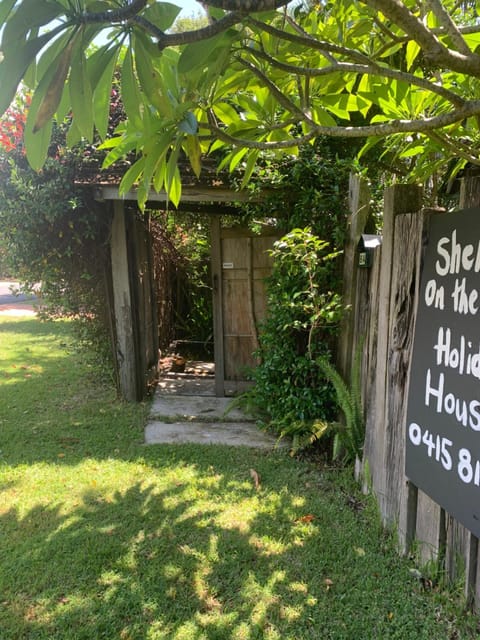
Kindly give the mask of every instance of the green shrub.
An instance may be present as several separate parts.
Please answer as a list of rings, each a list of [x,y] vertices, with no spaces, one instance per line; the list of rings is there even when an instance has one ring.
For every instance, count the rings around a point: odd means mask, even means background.
[[[97,350],[96,362],[112,370],[106,285],[109,262],[109,243],[110,217],[104,210],[100,212],[90,193],[75,184],[79,164],[83,161],[80,155],[53,149],[41,172],[36,172],[30,168],[20,148],[7,151],[0,149],[0,256],[4,256],[3,270],[22,282],[25,290],[29,290],[40,282],[44,316],[52,318],[60,316],[73,318],[78,330],[78,345],[86,343]]]
[[[275,243],[272,253],[274,264],[272,274],[267,283],[268,316],[260,331],[258,357],[261,364],[251,373],[256,386],[249,392],[248,401],[279,435],[291,434],[292,428],[297,425],[297,431],[307,430],[307,437],[311,432],[311,426],[315,420],[332,420],[335,416],[334,392],[314,360],[319,356],[330,353],[335,343],[335,338],[342,308],[339,294],[328,287],[336,268],[338,252],[329,250],[329,244],[316,236],[310,228],[293,230]]]

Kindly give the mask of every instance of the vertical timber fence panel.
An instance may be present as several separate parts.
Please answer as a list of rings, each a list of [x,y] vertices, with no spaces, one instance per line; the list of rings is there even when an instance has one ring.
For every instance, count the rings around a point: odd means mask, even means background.
[[[398,444],[398,421],[402,416],[395,415],[399,404],[396,394],[390,399],[390,390],[395,381],[396,372],[392,369],[390,360],[393,354],[396,365],[406,357],[404,353],[411,346],[398,336],[392,341],[391,336],[392,328],[397,328],[397,319],[393,314],[401,312],[406,317],[404,308],[405,300],[401,291],[406,288],[411,289],[412,268],[417,259],[409,260],[410,274],[406,270],[405,255],[409,251],[408,222],[396,224],[396,218],[401,214],[413,214],[421,210],[421,188],[409,185],[396,185],[386,190],[385,199],[383,235],[378,286],[378,313],[375,319],[377,337],[375,367],[375,377],[372,383],[373,388],[366,399],[366,431],[365,454],[367,472],[373,489],[377,497],[381,514],[385,523],[399,522],[399,498],[392,499],[392,484],[398,492],[399,470],[401,462],[396,462],[395,470],[387,469],[387,464],[391,466],[392,451]],[[393,278],[394,267],[399,269],[399,275]],[[405,372],[401,384],[405,384]],[[399,450],[398,455],[401,460],[402,454]],[[417,222],[412,226],[416,230]],[[402,300],[399,306],[397,298]],[[406,223],[405,233],[403,227]],[[389,414],[390,409],[394,415]],[[403,285],[403,279],[407,284]]]
[[[405,395],[407,393],[409,365],[413,344],[415,309],[415,295],[418,279],[418,256],[421,244],[422,230],[422,214],[418,211],[395,216],[393,229],[394,233],[392,248],[392,275],[391,279],[388,335],[387,356],[387,369],[385,397],[385,457],[384,461],[385,477],[385,507],[384,516],[387,522],[397,522],[400,545],[404,546],[408,535],[408,527],[407,520],[409,492],[404,470],[405,450],[404,425],[406,420],[406,410]],[[413,204],[406,204],[409,207],[421,206],[418,190],[407,196],[413,199]],[[400,194],[403,200],[405,192]]]
[[[356,328],[358,313],[362,311],[362,304],[358,305],[357,293],[361,293],[362,288],[358,292],[358,279],[364,279],[366,270],[358,269],[358,245],[361,235],[364,231],[369,213],[370,195],[366,182],[358,176],[351,175],[349,182],[349,207],[350,213],[347,228],[347,235],[343,255],[343,287],[342,296],[346,311],[342,320],[337,361],[338,368],[345,380],[349,381],[356,341]]]
[[[400,550],[407,551],[414,539],[420,561],[437,560],[440,571],[443,567],[451,580],[465,579],[465,595],[470,603],[480,606],[480,564],[477,538],[426,494],[407,481],[405,470],[406,414],[410,363],[412,359],[416,304],[420,289],[420,268],[432,217],[441,213],[421,209],[422,190],[418,187],[407,185],[396,185],[386,190],[382,247],[376,249],[370,269],[359,271],[355,276],[352,312],[353,320],[348,339],[352,345],[349,359],[343,356],[343,362],[352,361],[354,349],[360,338],[364,340],[362,367],[362,389],[366,423],[363,466],[365,488],[372,489],[376,495],[383,523],[397,528]],[[465,179],[461,192],[460,209],[480,206],[480,176]]]

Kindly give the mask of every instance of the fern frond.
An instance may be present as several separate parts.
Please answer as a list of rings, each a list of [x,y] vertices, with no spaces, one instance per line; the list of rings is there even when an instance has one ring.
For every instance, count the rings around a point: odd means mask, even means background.
[[[342,377],[329,360],[324,356],[319,356],[316,360],[317,365],[324,376],[332,385],[336,393],[337,403],[345,418],[345,425],[335,424],[334,457],[338,457],[340,449],[344,449],[347,458],[352,459],[361,454],[364,442],[365,428],[361,395],[361,372],[363,341],[362,339],[356,349],[352,370],[352,380],[350,389]]]

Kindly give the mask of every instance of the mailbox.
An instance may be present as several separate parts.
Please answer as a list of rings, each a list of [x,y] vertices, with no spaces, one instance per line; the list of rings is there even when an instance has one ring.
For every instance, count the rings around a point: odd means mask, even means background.
[[[358,251],[359,257],[358,262],[358,266],[362,268],[371,268],[373,261],[373,254],[376,248],[381,245],[383,236],[371,234],[362,234],[358,244]]]

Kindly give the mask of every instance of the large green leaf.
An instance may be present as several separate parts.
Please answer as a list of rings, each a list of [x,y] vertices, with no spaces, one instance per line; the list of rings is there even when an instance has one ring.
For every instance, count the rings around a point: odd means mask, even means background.
[[[135,182],[137,181],[143,170],[144,161],[143,157],[137,160],[127,171],[122,178],[119,186],[119,190],[120,194],[124,194],[130,191]]]
[[[178,64],[178,69],[180,73],[188,73],[203,66],[210,59],[216,58],[219,54],[219,50],[225,48],[230,48],[231,40],[228,34],[222,34],[206,40],[202,40],[187,45],[182,52]]]
[[[0,63],[0,116],[6,110],[12,101],[17,90],[18,86],[31,62],[50,38],[52,34],[44,34],[44,35],[29,41],[5,52],[5,57]]]
[[[33,127],[33,133],[39,131],[54,115],[60,102],[64,89],[65,83],[69,69],[76,38],[73,37],[65,48],[54,61],[53,66],[54,71],[52,76],[37,110]]]
[[[199,141],[197,136],[193,135],[186,135],[185,138],[183,147],[186,154],[189,160],[191,166],[197,178],[199,178],[201,171],[201,149]]]
[[[77,126],[83,137],[90,141],[93,139],[93,129],[94,125],[93,116],[93,96],[90,81],[87,70],[87,63],[82,48],[78,47],[72,60],[71,71],[69,81],[69,88],[73,117]]]
[[[118,160],[126,155],[130,152],[136,149],[137,141],[133,136],[126,137],[120,136],[106,141],[102,145],[98,145],[100,149],[109,148],[113,147],[111,151],[107,155],[104,160],[102,167],[104,168],[108,168]]]
[[[57,38],[50,42],[49,41],[48,47],[45,47],[35,61],[34,72],[32,75],[29,85],[33,90],[54,62],[57,57],[61,55],[62,51],[67,48],[74,35],[74,28],[69,28]]]
[[[156,2],[146,8],[142,15],[144,17],[161,30],[165,31],[171,27],[182,9],[177,6],[166,2]]]
[[[92,89],[94,91],[105,70],[105,67],[108,66],[110,59],[115,53],[118,50],[116,46],[110,42],[99,48],[90,55],[88,56],[87,63],[87,69]]]
[[[24,0],[17,5],[7,21],[3,30],[1,46],[2,51],[6,52],[11,47],[16,47],[25,37],[29,32],[37,27],[47,25],[64,12],[58,3],[53,0]]]
[[[221,119],[224,124],[228,126],[231,124],[237,123],[240,118],[240,116],[236,109],[227,102],[222,101],[216,103],[213,107],[216,116]]]
[[[53,122],[52,118],[47,119],[44,125],[39,129],[35,128],[35,124],[38,112],[50,85],[57,71],[56,67],[52,65],[42,79],[33,96],[31,104],[28,113],[24,133],[24,139],[27,158],[31,166],[36,170],[40,170],[46,159],[50,142]]]
[[[407,70],[411,69],[417,57],[421,51],[421,46],[416,42],[411,40],[407,43],[406,50],[405,60],[406,62]]]
[[[106,137],[108,131],[110,108],[110,100],[112,88],[112,80],[118,58],[119,48],[110,48],[101,59],[104,65],[103,72],[95,86],[93,98],[94,122],[99,135],[102,140]]]
[[[169,180],[167,184],[167,194],[169,198],[176,208],[178,206],[181,200],[182,190],[182,185],[180,173],[178,165],[175,165],[173,174]],[[168,165],[167,167],[167,174],[168,172]]]
[[[25,129],[24,138],[27,158],[33,169],[39,171],[43,166],[47,157],[50,144],[53,124],[51,119],[41,130],[35,133],[30,129]]]
[[[2,0],[0,3],[0,24],[4,23],[8,17],[16,1],[17,0]]]
[[[152,183],[154,189],[157,193],[161,190],[163,186],[165,181],[166,171],[166,163],[164,157],[158,164],[155,172],[153,176]]]
[[[151,55],[149,51],[149,46],[148,39],[142,34],[136,34],[133,40],[135,55],[135,62],[137,74],[143,91],[147,97],[150,103],[157,107],[158,105],[158,98],[160,94],[160,72],[153,63]]]
[[[168,98],[173,108],[175,108],[181,100],[184,89],[179,80],[178,71],[179,52],[173,49],[168,49],[163,52],[160,62],[161,68],[161,72],[159,80],[162,94]]]
[[[131,50],[127,49],[122,67],[121,82],[121,91],[123,104],[128,117],[136,127],[142,127],[141,109],[142,107],[142,100],[133,68],[133,62]]]
[[[177,207],[180,200],[182,188],[180,174],[178,164],[178,160],[181,148],[181,145],[178,141],[168,158],[165,175],[165,189],[170,199]]]
[[[68,129],[66,139],[67,146],[71,148],[80,143],[82,139],[82,136],[77,126],[76,125],[75,121],[72,121]]]

